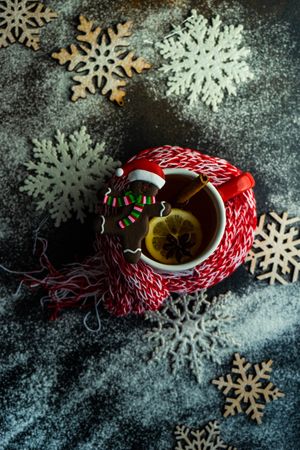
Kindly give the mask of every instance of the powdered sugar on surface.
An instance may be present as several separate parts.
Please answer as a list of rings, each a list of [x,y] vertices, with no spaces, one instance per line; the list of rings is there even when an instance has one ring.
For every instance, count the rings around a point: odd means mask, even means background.
[[[148,147],[165,144],[188,146],[225,159],[254,175],[259,215],[270,210],[289,211],[290,215],[299,215],[298,181],[299,101],[297,97],[298,65],[295,48],[296,36],[292,23],[297,12],[297,1],[290,15],[272,14],[269,7],[259,12],[257,2],[226,2],[179,0],[140,2],[136,1],[52,0],[50,5],[60,16],[42,29],[41,35],[42,49],[35,53],[17,44],[0,51],[1,74],[3,85],[0,94],[1,141],[0,168],[0,263],[16,269],[31,268],[35,260],[32,256],[33,232],[41,221],[33,206],[18,190],[25,177],[24,163],[32,157],[32,138],[52,140],[57,128],[68,134],[85,124],[94,143],[104,140],[111,155],[124,161],[136,151]],[[149,329],[142,317],[117,319],[101,311],[102,333],[88,333],[82,325],[82,312],[66,313],[56,322],[45,321],[39,302],[42,292],[34,296],[24,291],[21,297],[13,297],[18,281],[12,275],[1,273],[0,298],[1,341],[0,392],[2,403],[0,414],[0,448],[6,450],[70,450],[168,450],[174,447],[173,433],[176,423],[200,426],[215,418],[221,422],[222,437],[240,450],[296,450],[299,421],[299,327],[299,285],[271,286],[256,280],[241,267],[233,276],[208,292],[210,297],[232,290],[233,295],[227,314],[239,318],[228,332],[240,343],[239,348],[229,346],[222,357],[223,370],[212,364],[206,366],[200,386],[184,369],[173,376],[165,364],[148,366],[146,359],[150,349],[142,338]],[[188,16],[193,7],[208,18],[218,13],[224,23],[244,26],[245,45],[252,49],[249,65],[256,78],[238,89],[237,97],[227,97],[215,114],[200,102],[191,108],[185,98],[167,98],[165,79],[157,69],[163,61],[154,45],[171,31],[171,24],[178,25]],[[48,55],[74,41],[78,16],[81,12],[104,27],[131,18],[134,22],[131,47],[153,65],[153,69],[130,82],[126,104],[123,109],[117,108],[99,94],[73,104],[70,100],[70,74],[58,67]],[[210,383],[211,379],[230,370],[231,356],[237,349],[251,361],[273,358],[273,380],[286,394],[285,398],[268,406],[262,427],[255,427],[242,416],[226,420],[222,419],[222,397]],[[42,230],[45,235],[53,231],[49,222]],[[66,237],[72,230],[65,229]],[[59,236],[55,235],[52,246]]]
[[[101,335],[88,333],[82,326],[82,315],[75,313],[67,314],[56,322],[41,322],[38,310],[19,313],[25,298],[14,298],[6,291],[1,301],[6,319],[1,328],[3,351],[1,355],[1,376],[4,399],[4,407],[1,412],[1,441],[3,449],[40,448],[63,448],[74,442],[72,449],[93,448],[101,443],[103,449],[110,448],[111,442],[117,450],[130,449],[137,442],[145,449],[172,449],[172,431],[174,424],[186,418],[192,426],[215,417],[220,418],[221,404],[218,394],[209,382],[221,367],[209,364],[204,372],[200,385],[183,370],[172,376],[164,364],[147,366],[145,359],[149,347],[141,339],[149,327],[144,320],[120,319],[105,316],[102,320],[103,331]],[[229,332],[240,341],[240,349],[252,360],[274,356],[274,379],[288,395],[292,387],[300,376],[283,369],[288,357],[283,353],[279,356],[287,342],[291,346],[296,338],[294,334],[300,310],[300,305],[295,284],[277,288],[264,286],[254,292],[250,288],[240,295],[236,294],[227,305],[228,314],[242,317],[238,324],[233,324]],[[243,442],[243,436],[250,436],[254,443],[264,438],[266,428],[253,428],[245,421],[237,418],[238,422],[227,421],[221,425],[233,442]],[[288,406],[284,399],[280,409],[268,406],[265,427],[278,425],[281,420],[281,415]],[[222,363],[229,365],[231,356],[238,347],[231,345],[222,358]],[[276,443],[278,449],[284,448],[284,435],[277,441],[270,435],[267,448],[271,448],[271,443]],[[143,428],[152,430],[153,443],[142,432]],[[293,423],[289,423],[285,431],[289,434],[293,429]],[[274,341],[278,348],[274,352]],[[24,332],[28,336],[24,342]],[[155,430],[159,422],[159,430]]]

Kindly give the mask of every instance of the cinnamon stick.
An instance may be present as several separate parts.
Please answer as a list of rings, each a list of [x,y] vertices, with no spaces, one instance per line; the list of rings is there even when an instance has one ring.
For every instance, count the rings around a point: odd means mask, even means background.
[[[200,175],[190,182],[177,196],[175,200],[176,203],[182,204],[186,203],[197,193],[206,186],[206,185],[209,181],[209,178],[205,175],[200,174]]]

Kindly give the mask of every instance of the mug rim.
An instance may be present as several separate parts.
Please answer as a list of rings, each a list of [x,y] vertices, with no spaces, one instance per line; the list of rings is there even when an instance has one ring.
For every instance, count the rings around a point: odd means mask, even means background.
[[[217,212],[219,223],[214,236],[211,241],[202,254],[192,260],[182,264],[170,265],[158,262],[148,257],[142,251],[141,256],[141,260],[152,267],[152,268],[161,272],[172,272],[172,273],[185,271],[194,268],[203,262],[214,253],[221,241],[224,234],[226,223],[226,217],[225,206],[221,196],[218,191],[211,182],[208,182],[206,186],[208,188],[210,197],[214,201]],[[186,175],[193,179],[200,174],[190,170],[182,168],[168,168],[164,169],[164,175],[177,174]]]

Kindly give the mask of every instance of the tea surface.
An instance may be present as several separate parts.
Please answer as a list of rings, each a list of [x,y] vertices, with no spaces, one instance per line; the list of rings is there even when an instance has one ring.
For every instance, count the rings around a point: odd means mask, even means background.
[[[192,197],[185,206],[176,204],[175,200],[178,194],[191,182],[191,178],[184,175],[179,175],[175,174],[166,176],[166,182],[163,188],[157,193],[157,201],[168,201],[172,206],[189,211],[199,220],[203,235],[202,241],[198,251],[199,256],[207,247],[209,245],[215,234],[217,223],[217,213],[211,198],[207,192],[206,187]],[[147,250],[143,240],[142,247],[142,252],[151,259],[153,259]]]

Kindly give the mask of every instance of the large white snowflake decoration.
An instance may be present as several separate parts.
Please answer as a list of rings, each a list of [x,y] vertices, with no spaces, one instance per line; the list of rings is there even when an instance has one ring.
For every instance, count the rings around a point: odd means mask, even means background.
[[[72,78],[76,83],[72,88],[73,93],[72,97],[72,101],[76,101],[80,98],[85,98],[88,92],[95,94],[97,87],[103,95],[109,94],[109,99],[116,102],[120,105],[124,105],[124,98],[126,94],[124,88],[127,84],[126,77],[131,78],[133,75],[133,70],[138,73],[151,67],[143,58],[136,58],[133,52],[128,50],[129,42],[126,38],[131,35],[132,23],[129,21],[123,24],[117,24],[116,31],[112,28],[108,28],[107,32],[102,32],[101,27],[95,27],[94,23],[81,15],[79,19],[80,23],[78,29],[82,34],[77,36],[77,40],[82,43],[76,46],[72,44],[69,50],[64,48],[59,51],[52,54],[53,58],[58,60],[61,65],[68,64],[68,70],[79,74]]]
[[[219,450],[223,449],[228,450],[237,450],[235,447],[229,446],[221,439],[219,425],[217,421],[210,421],[204,428],[200,429],[191,429],[186,426],[177,426],[174,433],[176,438],[177,444],[175,450]]]
[[[40,49],[40,28],[52,20],[57,17],[57,13],[53,11],[42,3],[30,0],[0,0],[0,48],[5,47],[17,41],[35,50]]]
[[[223,26],[219,16],[213,17],[210,25],[205,17],[193,10],[190,17],[185,21],[184,25],[175,27],[173,32],[161,43],[157,44],[161,54],[169,62],[163,65],[160,70],[169,75],[167,83],[168,87],[167,94],[188,95],[189,104],[197,103],[200,99],[214,111],[218,111],[218,105],[222,102],[225,92],[236,95],[236,85],[254,77],[244,59],[249,55],[250,50],[241,46],[243,26]]]
[[[173,373],[175,373],[182,367],[188,365],[199,383],[201,382],[204,363],[205,358],[220,364],[222,355],[227,347],[232,344],[236,344],[233,339],[227,332],[227,328],[229,323],[231,324],[234,318],[226,312],[226,306],[231,295],[229,292],[223,295],[216,297],[209,301],[207,299],[206,291],[204,290],[192,295],[185,295],[181,296],[176,299],[168,299],[162,308],[158,311],[147,311],[144,316],[157,326],[145,334],[145,338],[154,343],[154,350],[149,361],[157,361],[161,359],[169,359]]]
[[[212,381],[213,384],[217,386],[220,391],[221,389],[226,397],[226,402],[224,410],[224,417],[244,412],[253,420],[261,425],[265,404],[284,396],[284,393],[279,390],[273,383],[269,381],[272,369],[272,360],[264,361],[258,364],[251,365],[245,358],[236,353],[233,361],[232,374],[228,374]]]
[[[94,211],[97,201],[97,192],[103,185],[104,180],[111,176],[116,168],[120,165],[120,161],[114,161],[112,157],[104,153],[105,143],[97,144],[92,148],[92,141],[84,126],[79,131],[75,131],[67,140],[62,132],[57,131],[55,144],[48,140],[33,140],[34,146],[33,150],[35,161],[31,161],[25,164],[29,171],[34,172],[28,176],[20,190],[26,192],[37,200],[37,210],[49,210],[50,216],[54,219],[56,227],[71,217],[72,212],[76,212],[76,218],[83,222],[86,216],[85,210]]]
[[[264,213],[260,218],[259,223],[255,233],[255,238],[253,246],[246,258],[246,262],[250,262],[249,270],[253,275],[258,267],[262,273],[256,277],[260,280],[269,279],[269,283],[273,284],[277,281],[282,284],[287,284],[288,280],[294,282],[298,280],[300,267],[300,231],[299,227],[291,227],[290,225],[300,221],[300,217],[289,218],[287,212],[284,212],[281,217],[276,212],[270,212],[271,222],[267,219]]]

